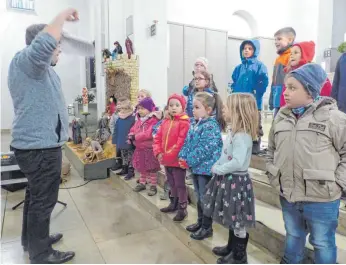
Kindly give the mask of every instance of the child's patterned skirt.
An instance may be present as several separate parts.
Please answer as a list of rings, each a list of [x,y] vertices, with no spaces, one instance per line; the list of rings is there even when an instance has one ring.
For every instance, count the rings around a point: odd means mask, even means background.
[[[254,196],[252,182],[248,173],[242,175],[238,174],[229,174],[224,176],[214,175],[210,182],[208,184],[206,190],[207,190],[204,199],[205,203],[204,208],[204,214],[209,217],[213,217],[213,220],[229,229],[236,229],[246,227],[255,227],[255,221]]]
[[[159,162],[155,156],[152,148],[148,149],[140,149],[136,148],[133,155],[133,167],[139,172],[149,172],[154,173],[158,172],[161,168]]]

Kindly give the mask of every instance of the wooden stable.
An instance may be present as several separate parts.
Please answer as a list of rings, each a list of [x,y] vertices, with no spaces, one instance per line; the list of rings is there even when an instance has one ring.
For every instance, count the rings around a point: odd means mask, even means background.
[[[105,159],[91,163],[85,163],[83,160],[84,155],[84,151],[79,151],[78,148],[81,145],[76,145],[71,142],[65,143],[65,155],[66,157],[74,167],[82,178],[83,176],[84,180],[104,179],[109,177],[109,169],[113,166],[114,162],[115,153],[115,149],[111,143],[111,140],[104,145],[105,155]]]

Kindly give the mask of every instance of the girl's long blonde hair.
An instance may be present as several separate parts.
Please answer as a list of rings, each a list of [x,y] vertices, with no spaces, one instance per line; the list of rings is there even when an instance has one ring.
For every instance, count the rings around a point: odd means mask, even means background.
[[[253,140],[256,140],[258,137],[259,115],[256,101],[253,95],[248,93],[234,93],[229,95],[227,99],[227,103],[228,113],[226,113],[227,122],[228,122],[233,133],[244,132],[250,134]]]

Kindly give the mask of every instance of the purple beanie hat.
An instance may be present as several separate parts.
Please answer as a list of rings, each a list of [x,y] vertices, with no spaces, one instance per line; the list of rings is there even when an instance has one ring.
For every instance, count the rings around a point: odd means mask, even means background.
[[[156,107],[152,99],[148,97],[147,97],[143,99],[139,102],[139,104],[137,105],[141,106],[151,112],[155,111],[156,109]]]

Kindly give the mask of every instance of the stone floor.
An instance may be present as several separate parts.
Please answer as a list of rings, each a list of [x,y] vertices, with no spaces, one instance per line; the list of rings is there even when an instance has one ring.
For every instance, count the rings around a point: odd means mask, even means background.
[[[67,209],[57,203],[51,218],[51,232],[63,232],[64,238],[54,247],[59,250],[72,250],[76,252],[76,257],[71,263],[189,263],[204,263],[200,259],[147,212],[139,207],[131,199],[124,197],[120,191],[110,183],[111,179],[94,181],[78,188],[71,188],[85,183],[73,168],[66,184],[62,184],[58,199],[68,204]],[[22,249],[20,242],[22,215],[22,206],[13,211],[12,207],[24,199],[24,190],[12,193],[1,189],[1,264],[29,263],[28,256]],[[8,152],[11,137],[9,133],[1,133],[1,152]],[[265,135],[262,141],[266,142],[271,122],[270,116],[263,124]]]
[[[61,187],[58,200],[68,203],[67,207],[57,204],[53,212],[51,220],[51,232],[61,232],[65,235],[62,241],[53,246],[59,250],[71,250],[76,252],[76,256],[71,263],[94,263],[98,264],[105,263],[203,263],[200,259],[150,215],[144,210],[139,208],[137,204],[125,196],[110,183],[110,179],[94,181],[78,188],[66,189],[85,183],[73,168],[69,178]],[[2,222],[1,239],[1,264],[8,264],[29,263],[28,256],[22,249],[20,241],[22,218],[22,206],[14,211],[10,209],[24,198],[24,191],[11,193],[1,189],[1,218]],[[10,140],[9,135],[2,135],[2,151],[6,151]]]
[[[108,182],[111,180],[99,180],[75,189],[60,189],[59,200],[68,203],[67,209],[57,203],[51,218],[51,232],[62,232],[64,236],[63,240],[54,247],[59,250],[72,250],[76,252],[76,256],[72,263],[184,263],[203,263],[200,259],[191,252],[148,213],[139,207],[131,200],[125,197]],[[1,203],[5,209],[1,240],[1,264],[28,263],[28,255],[22,251],[20,242],[22,207],[14,211],[10,208],[24,199],[24,192],[20,191],[13,193],[8,193],[2,190],[1,195]],[[61,188],[76,186],[84,182],[73,169],[71,179]]]

